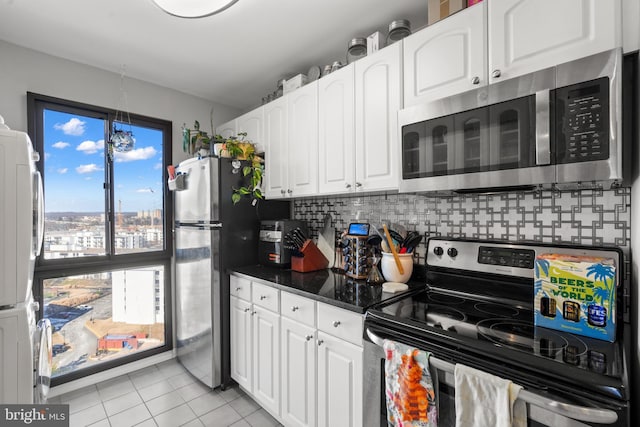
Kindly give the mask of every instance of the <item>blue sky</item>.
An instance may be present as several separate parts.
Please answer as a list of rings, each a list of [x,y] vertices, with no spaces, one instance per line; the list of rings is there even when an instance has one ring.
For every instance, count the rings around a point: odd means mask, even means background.
[[[45,212],[102,212],[104,208],[105,152],[104,136],[105,121],[98,119],[49,110],[45,110],[44,118]],[[122,130],[131,130],[135,139],[134,149],[126,153],[115,153],[114,179],[116,206],[121,199],[123,213],[162,208],[162,131],[124,124]]]

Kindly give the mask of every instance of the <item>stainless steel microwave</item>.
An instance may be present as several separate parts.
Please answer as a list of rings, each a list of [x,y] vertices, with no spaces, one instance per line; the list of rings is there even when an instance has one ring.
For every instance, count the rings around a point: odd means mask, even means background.
[[[621,109],[622,53],[616,49],[580,59],[450,97],[400,111],[402,177],[400,187],[403,192],[488,189],[599,181],[618,183],[622,180]]]

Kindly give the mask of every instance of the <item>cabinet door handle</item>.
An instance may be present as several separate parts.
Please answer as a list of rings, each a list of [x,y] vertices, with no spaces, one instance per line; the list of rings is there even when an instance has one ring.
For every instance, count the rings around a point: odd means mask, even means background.
[[[283,189],[280,190],[280,191],[283,196],[285,194],[285,190]]]
[[[241,289],[241,287],[236,287],[236,292],[239,292]]]
[[[318,346],[320,346],[325,342],[323,340],[318,340]]]
[[[313,337],[313,335],[309,335],[305,336],[306,341],[310,341]]]
[[[298,306],[292,306],[291,309],[292,312],[294,312],[300,309],[299,308]]]
[[[246,308],[245,307],[244,312],[249,312],[250,310],[250,308]]]
[[[497,69],[492,72],[492,77],[495,78],[499,78],[501,75],[501,71],[498,69]]]
[[[260,300],[263,300],[267,298],[267,296],[263,295],[261,295],[260,298]]]
[[[477,76],[475,76],[471,79],[471,83],[475,85],[478,85],[480,82],[480,78]]]
[[[350,183],[346,183],[345,186],[346,190],[347,189],[351,188],[352,185]]]
[[[289,189],[288,188],[287,193],[291,194],[293,192],[291,191],[293,190]]]
[[[335,321],[331,324],[333,324],[333,326],[337,328],[341,323],[340,321]]]
[[[253,315],[257,314],[257,311],[254,311],[250,314]]]
[[[355,184],[357,188],[363,187],[361,186],[363,185],[359,182],[356,182],[356,184]]]

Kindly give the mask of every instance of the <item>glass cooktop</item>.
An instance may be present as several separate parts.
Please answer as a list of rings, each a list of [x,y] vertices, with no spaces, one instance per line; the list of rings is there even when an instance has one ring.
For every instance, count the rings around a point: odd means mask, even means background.
[[[378,305],[369,311],[375,316],[398,322],[406,323],[426,335],[432,334],[440,338],[449,337],[456,340],[457,345],[465,341],[468,345],[493,350],[498,357],[517,357],[518,352],[534,356],[532,364],[544,366],[551,362],[556,363],[560,366],[582,369],[596,374],[617,377],[621,376],[621,350],[618,344],[545,328],[534,326],[533,313],[530,307],[513,303],[505,304],[498,301],[490,301],[478,299],[461,294],[455,294],[432,289],[426,289],[422,292],[395,302]]]

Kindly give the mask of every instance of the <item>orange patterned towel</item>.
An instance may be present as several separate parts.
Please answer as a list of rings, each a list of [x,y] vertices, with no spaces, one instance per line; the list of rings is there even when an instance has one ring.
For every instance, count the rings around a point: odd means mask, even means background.
[[[399,427],[437,427],[437,415],[433,385],[428,366],[429,353],[386,339],[384,345],[386,361],[385,366],[387,412],[389,425]]]

